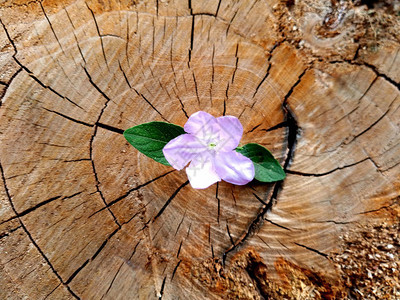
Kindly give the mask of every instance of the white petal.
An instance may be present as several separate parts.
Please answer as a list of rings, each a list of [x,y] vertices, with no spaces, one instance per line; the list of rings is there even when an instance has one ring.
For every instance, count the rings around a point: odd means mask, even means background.
[[[215,157],[215,169],[217,173],[223,180],[233,184],[240,185],[244,185],[253,180],[255,175],[255,171],[253,162],[250,159],[235,151],[230,151],[228,152],[218,152]]]
[[[184,126],[184,130],[188,133],[192,134],[202,141],[207,145],[210,143],[214,143],[218,141],[219,137],[220,127],[215,117],[203,111],[198,111],[190,116],[188,120]]]
[[[163,149],[163,153],[166,159],[175,169],[180,170],[184,168],[197,154],[207,150],[204,146],[197,138],[192,135],[188,134],[183,134],[170,141]]]
[[[186,169],[186,172],[189,180],[192,187],[196,189],[204,189],[217,182],[221,180],[221,179],[215,171],[214,169],[212,156],[204,152],[204,153],[195,157],[190,164]]]
[[[238,146],[243,134],[243,127],[240,122],[239,119],[233,116],[223,116],[216,119],[221,128],[220,133],[220,142],[219,140],[217,151],[230,151],[234,149]]]

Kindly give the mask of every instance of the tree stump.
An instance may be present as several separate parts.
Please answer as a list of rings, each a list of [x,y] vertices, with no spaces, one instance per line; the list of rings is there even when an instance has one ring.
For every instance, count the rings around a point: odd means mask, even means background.
[[[0,294],[3,299],[267,299],[325,299],[344,298],[351,289],[331,254],[347,248],[341,237],[368,223],[381,222],[398,222],[398,204],[400,185],[400,72],[399,19],[388,11],[368,11],[365,5],[356,6],[348,1],[235,1],[70,1],[18,1],[1,3],[0,57],[1,73],[1,131],[0,237],[1,261]],[[268,148],[286,169],[287,179],[273,184],[251,183],[245,187],[221,182],[204,190],[191,189],[184,172],[154,162],[131,147],[122,136],[123,130],[142,123],[158,120],[183,126],[189,116],[200,109],[216,116],[233,115],[240,119],[244,127],[243,143],[256,142]]]

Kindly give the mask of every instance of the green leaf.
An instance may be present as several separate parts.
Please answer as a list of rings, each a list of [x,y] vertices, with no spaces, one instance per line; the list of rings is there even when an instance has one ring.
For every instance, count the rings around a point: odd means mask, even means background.
[[[253,161],[255,168],[255,179],[262,182],[271,182],[283,180],[286,176],[285,172],[279,163],[268,150],[264,147],[258,144],[253,143],[249,143],[241,147],[236,148],[236,151],[249,158]]]
[[[164,122],[155,121],[138,125],[128,129],[124,131],[123,135],[129,143],[142,153],[160,163],[165,165],[170,166],[170,165],[164,156],[162,150],[167,143],[178,136],[185,133],[184,129],[180,126]]]

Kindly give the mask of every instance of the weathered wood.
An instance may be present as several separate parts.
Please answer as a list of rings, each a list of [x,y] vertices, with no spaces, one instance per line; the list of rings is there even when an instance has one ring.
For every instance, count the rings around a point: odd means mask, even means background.
[[[0,6],[1,19],[0,42],[1,133],[0,242],[1,259],[0,298],[106,299],[256,299],[271,297],[330,299],[344,297],[346,288],[337,265],[329,256],[342,246],[340,236],[356,226],[377,220],[398,221],[398,213],[385,214],[385,209],[397,207],[400,191],[400,123],[400,70],[399,40],[383,35],[371,49],[371,32],[363,27],[367,13],[362,7],[346,6],[343,18],[329,12],[326,2],[298,3],[272,1],[183,1],[103,2],[61,1],[28,2]],[[243,187],[222,182],[204,190],[194,190],[188,185],[185,173],[156,163],[133,149],[122,136],[123,130],[138,124],[156,120],[183,125],[189,115],[201,109],[217,116],[226,114],[239,117],[244,127],[243,143],[256,142],[269,148],[289,173],[283,182],[272,184],[253,183]],[[334,28],[324,27],[322,21],[327,15],[338,20]]]

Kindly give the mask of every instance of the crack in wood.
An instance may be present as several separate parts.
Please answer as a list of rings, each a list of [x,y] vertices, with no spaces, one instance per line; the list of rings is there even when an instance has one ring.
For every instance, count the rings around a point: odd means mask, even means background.
[[[65,283],[67,284],[71,283],[71,282],[78,274],[87,264],[95,259],[104,248],[108,242],[122,227],[121,226],[117,228],[106,238],[106,239],[100,246],[91,258],[86,260],[78,269],[74,271],[70,277],[69,277]]]
[[[165,284],[166,280],[166,276],[165,276],[162,283],[158,299],[161,300],[162,300],[163,295],[164,291]]]
[[[297,80],[290,89],[283,99],[282,108],[285,114],[285,121],[287,124],[287,154],[284,163],[283,169],[286,171],[293,157],[295,149],[297,142],[297,137],[299,133],[299,129],[296,118],[293,113],[290,109],[287,102],[289,97],[290,97],[296,87],[301,81],[303,77],[310,68],[307,66],[299,76]],[[284,180],[274,183],[272,194],[268,202],[262,201],[266,203],[261,209],[255,218],[251,222],[246,231],[235,243],[224,252],[222,258],[223,263],[224,265],[228,254],[232,252],[245,243],[245,242],[262,224],[265,215],[272,207],[277,198],[279,192],[282,188]]]
[[[29,76],[41,86],[45,89],[47,89],[60,98],[66,100],[75,106],[85,111],[82,107],[67,97],[62,95],[50,86],[43,83],[40,79],[36,77],[32,71],[31,71],[19,61],[16,57],[17,53],[18,55],[18,50],[5,25],[0,18],[0,23],[2,26],[6,34],[7,38],[12,46],[14,50],[14,54],[12,56],[14,60],[24,71],[28,73]]]
[[[30,241],[37,250],[41,256],[46,262],[47,264],[58,279],[66,288],[71,295],[76,299],[80,299],[71,289],[68,285],[68,283],[64,282],[61,277],[55,269],[48,258],[40,248],[28,230],[20,217],[17,217],[18,220],[23,230],[28,237]],[[18,212],[17,212],[11,197],[11,195],[8,188],[4,171],[2,164],[0,162],[0,171],[6,195],[6,196],[13,211],[16,216],[18,216]]]
[[[71,117],[56,111],[43,107],[41,108],[47,111],[55,114],[78,124],[80,124],[88,127],[92,127],[96,124],[92,124],[76,119]]]
[[[43,298],[46,299],[59,287],[60,287],[61,283],[59,284],[49,293]]]
[[[377,209],[370,210],[358,213],[357,214],[357,215],[373,213],[386,209],[388,209],[397,204],[399,204],[400,198],[400,196],[396,196],[395,198],[391,199],[392,201],[392,203],[388,205],[385,205]]]
[[[176,170],[171,170],[155,178],[148,181],[143,184],[139,185],[134,188],[133,188],[128,191],[123,195],[109,202],[106,207],[104,207],[97,211],[91,214],[88,218],[90,218],[100,212],[115,204],[124,199],[130,194],[134,191],[138,190],[143,187],[154,182],[159,179],[175,171]]]
[[[353,60],[345,60],[343,61],[334,61],[330,62],[331,64],[348,63],[352,65],[360,66],[364,66],[368,68],[374,72],[377,76],[382,78],[394,86],[400,91],[400,83],[397,82],[385,74],[380,72],[377,68],[377,67],[373,65],[363,61],[364,62],[357,62]]]
[[[175,232],[174,236],[176,236],[180,228],[180,227],[182,224],[186,216],[187,209],[186,211],[185,209],[184,215],[183,215],[181,220],[177,227],[176,231]]]
[[[281,128],[285,128],[289,126],[289,125],[287,121],[284,121],[267,129],[261,129],[261,131],[270,132]]]
[[[227,26],[226,33],[226,38],[228,35],[230,27],[236,16],[238,12],[238,10],[236,10],[233,16],[229,22]]]
[[[263,219],[271,224],[283,229],[290,231],[293,231],[289,228],[284,226],[270,220],[266,218]]]
[[[63,48],[57,35],[47,14],[44,9],[42,2],[43,1],[38,1],[42,11],[47,21],[54,36],[61,50],[65,57],[66,56],[67,56]]]
[[[217,200],[217,222],[219,225],[220,219],[220,198],[218,197],[219,183],[218,181],[216,184],[216,193],[215,197]]]
[[[270,55],[267,60],[268,66],[265,76],[262,79],[257,86],[255,91],[253,94],[252,99],[254,100],[253,103],[250,108],[252,109],[258,101],[254,99],[257,94],[260,87],[265,81],[267,78],[269,76],[272,65],[271,61],[273,54],[273,53],[275,50],[281,43],[276,43],[274,45],[269,53]]]
[[[231,242],[232,246],[235,246],[235,244],[229,229],[228,221],[226,219],[226,225],[227,233]]]
[[[155,107],[144,95],[134,88],[132,88],[138,96],[139,96],[144,100],[159,114],[162,119],[169,123],[170,123]]]
[[[235,57],[235,67],[234,71],[232,75],[231,83],[233,84],[234,82],[236,72],[238,68],[239,57],[238,56],[239,45],[237,42],[236,46]]]
[[[313,177],[320,177],[328,175],[333,173],[337,171],[352,167],[362,163],[368,160],[372,160],[368,157],[365,158],[359,161],[342,167],[338,167],[334,169],[327,171],[323,173],[305,173],[300,171],[292,170],[288,170],[287,168],[286,172],[289,174],[302,176]]]
[[[11,77],[8,82],[1,83],[5,86],[5,87],[3,91],[0,95],[0,109],[1,107],[3,102],[2,101],[7,92],[8,89],[13,81],[16,77],[23,69],[20,67]]]
[[[178,248],[178,250],[176,256],[178,259],[179,257],[179,255],[182,247],[183,241],[182,239]]]
[[[105,299],[104,298],[109,292],[111,288],[114,283],[114,282],[120,271],[125,262],[125,261],[121,263],[119,267],[110,284],[106,291],[102,296],[101,299]],[[141,240],[139,240],[135,246],[133,251],[128,260],[128,263],[131,260],[136,251],[139,244],[140,244]]]
[[[192,17],[191,33],[190,38],[190,47],[188,51],[188,67],[190,70],[191,55],[192,55],[194,39],[194,35],[195,19],[195,15],[193,15],[192,7],[191,4],[191,0],[188,0],[188,5],[190,14]]]
[[[122,228],[119,222],[114,214],[109,207],[105,198],[101,190],[100,189],[100,183],[96,169],[94,161],[93,152],[93,144],[95,136],[96,136],[99,122],[104,112],[108,105],[108,104],[111,100],[100,88],[92,79],[92,78],[85,66],[82,66],[82,67],[84,71],[87,76],[90,83],[106,100],[103,106],[95,123],[94,130],[89,143],[89,154],[96,183],[95,186],[96,186],[96,190],[99,194],[102,201],[108,211],[111,215],[115,223],[118,227],[118,228]]]
[[[178,187],[175,191],[169,198],[165,203],[160,210],[152,220],[152,223],[154,223],[157,219],[161,215],[171,202],[178,194],[181,190],[183,188],[190,183],[188,182],[190,181],[186,181]]]
[[[0,239],[1,239],[8,236],[12,233],[16,231],[17,230],[23,226],[20,226],[22,225],[18,226],[14,228],[8,230],[8,231],[1,234],[0,235]],[[7,220],[0,223],[0,225],[16,218],[18,217],[15,216],[13,217],[12,217]]]
[[[296,242],[293,243],[296,244],[296,245],[313,252],[329,260],[329,258],[328,254],[322,252],[318,250],[304,245]]]
[[[109,71],[110,71],[107,59],[105,52],[103,40],[103,38],[100,31],[96,18],[94,12],[85,1],[86,6],[91,13],[91,14],[93,18],[96,29],[97,32],[100,39],[101,46],[104,59],[107,67]]]
[[[196,95],[198,104],[200,105],[200,100],[199,96],[198,91],[197,83],[194,71],[192,69],[192,75],[194,83]],[[189,67],[190,69],[190,66]]]
[[[177,264],[173,270],[171,277],[171,280],[169,281],[172,281],[174,277],[176,272],[180,265],[182,261],[183,260],[179,260]]]
[[[82,59],[86,66],[87,63],[86,60],[84,56],[78,40],[75,31],[76,29],[69,14],[67,9],[64,6],[64,10],[66,13],[67,17],[71,24],[73,29],[72,32],[74,36],[75,41],[79,52]]]

